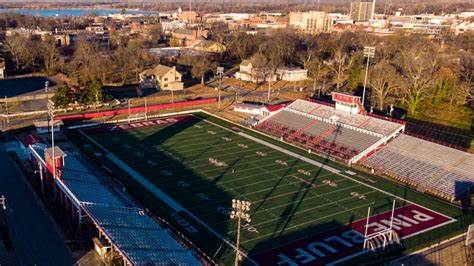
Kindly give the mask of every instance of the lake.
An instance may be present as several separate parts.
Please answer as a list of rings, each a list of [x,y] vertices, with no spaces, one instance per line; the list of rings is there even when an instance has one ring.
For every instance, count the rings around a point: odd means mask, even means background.
[[[58,16],[81,16],[85,14],[89,14],[94,13],[102,16],[112,14],[120,14],[122,11],[118,9],[0,9],[0,12],[13,12],[23,14],[27,14],[35,16],[43,17]],[[152,15],[160,13],[158,12],[151,11],[133,10],[126,10],[126,14],[137,14]]]

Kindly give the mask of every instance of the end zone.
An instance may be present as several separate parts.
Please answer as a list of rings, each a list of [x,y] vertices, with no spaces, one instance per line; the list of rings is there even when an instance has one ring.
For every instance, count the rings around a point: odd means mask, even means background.
[[[363,249],[364,235],[366,219],[361,219],[350,224],[296,241],[252,256],[255,261],[262,265],[289,265],[294,266],[306,264],[333,264],[364,253]],[[446,216],[415,204],[409,204],[409,205],[395,209],[394,215],[393,228],[395,232],[399,235],[402,240],[456,221],[455,219]],[[368,235],[389,228],[390,222],[391,210],[383,213],[370,217],[368,227]]]

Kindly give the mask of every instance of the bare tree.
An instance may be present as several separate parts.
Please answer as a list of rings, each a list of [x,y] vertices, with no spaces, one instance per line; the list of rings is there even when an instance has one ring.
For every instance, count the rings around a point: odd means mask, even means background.
[[[261,80],[265,80],[268,73],[268,69],[269,61],[266,56],[261,53],[256,53],[251,57],[250,61],[252,65],[253,69],[253,73],[252,73],[254,80],[255,78],[257,85]]]
[[[49,73],[53,73],[61,63],[62,61],[61,55],[56,43],[54,37],[50,36],[47,36],[45,40],[41,42],[39,55],[41,56],[43,63],[45,71]]]
[[[408,114],[411,115],[415,114],[421,102],[431,96],[435,85],[436,80],[434,80],[439,69],[438,59],[434,51],[428,47],[413,46],[410,50],[403,51],[399,56],[397,60],[398,67],[398,71],[402,78],[402,84],[401,89],[403,93],[403,101],[408,107]]]
[[[349,71],[352,65],[353,61],[353,57],[348,53],[344,51],[340,48],[336,48],[334,52],[334,56],[332,60],[330,62],[326,62],[326,64],[331,71],[334,77],[334,80],[336,84],[336,89],[339,90],[343,82],[347,79],[348,75],[348,71]]]
[[[191,66],[191,75],[195,78],[200,78],[200,84],[203,85],[205,84],[204,80],[207,73],[216,69],[216,65],[215,62],[211,61],[205,54],[200,54],[198,55],[185,55],[180,58],[180,63],[184,65]]]
[[[385,103],[397,90],[400,86],[397,82],[397,73],[395,67],[385,60],[382,60],[370,68],[370,75],[369,84],[373,92],[373,96],[376,100],[378,109],[383,110]]]

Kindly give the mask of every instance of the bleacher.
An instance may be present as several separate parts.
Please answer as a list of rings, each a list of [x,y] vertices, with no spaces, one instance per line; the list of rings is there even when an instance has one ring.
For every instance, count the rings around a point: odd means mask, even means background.
[[[201,265],[200,261],[195,257],[192,250],[188,250],[180,245],[176,239],[169,233],[169,229],[164,228],[131,201],[125,199],[105,183],[106,179],[88,166],[81,157],[71,152],[65,158],[65,164],[61,171],[60,177],[55,182],[64,196],[68,198],[86,214],[104,236],[114,245],[129,264],[136,265]],[[44,155],[41,147],[32,145],[30,149],[35,158],[44,162]]]
[[[297,100],[276,114],[265,120],[257,126],[258,129],[269,134],[293,143],[299,146],[331,156],[348,162],[355,156],[365,151],[382,139],[391,137],[396,131],[401,129],[403,125],[358,114],[350,114],[342,112],[337,112],[333,107],[303,100]]]
[[[363,161],[363,165],[381,172],[386,175],[416,187],[420,190],[442,197],[451,201],[456,199],[468,190],[474,185],[474,155],[438,144],[404,134],[402,134],[380,150]]]

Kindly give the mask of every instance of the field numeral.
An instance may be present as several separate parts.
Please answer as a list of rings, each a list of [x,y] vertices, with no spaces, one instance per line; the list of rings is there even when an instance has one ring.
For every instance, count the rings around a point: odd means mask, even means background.
[[[195,196],[204,201],[208,201],[210,200],[208,196],[207,197],[204,193],[198,192],[200,193],[196,193]]]
[[[185,188],[189,188],[190,186],[190,184],[184,181],[180,181],[179,180],[178,185]]]

